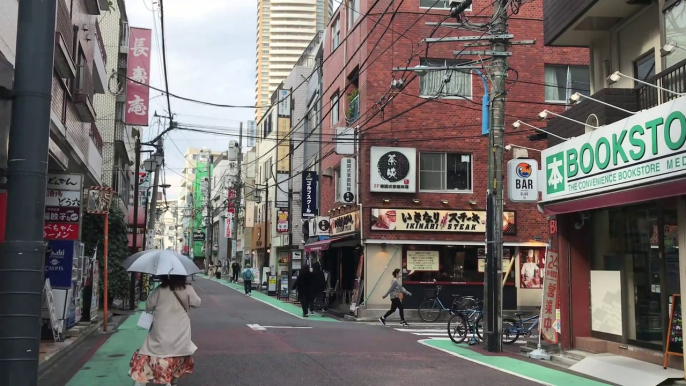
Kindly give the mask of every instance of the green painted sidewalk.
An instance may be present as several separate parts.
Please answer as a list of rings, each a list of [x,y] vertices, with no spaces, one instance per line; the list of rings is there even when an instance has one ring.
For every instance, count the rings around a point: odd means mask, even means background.
[[[459,345],[447,340],[428,339],[420,342],[425,345],[445,352],[460,358],[476,363],[529,380],[541,384],[559,386],[606,386],[608,384],[586,378],[526,361],[504,356],[488,356],[467,348],[464,344]]]
[[[252,291],[252,298],[278,309],[291,315],[301,319],[306,319],[302,317],[302,308],[298,305],[293,304],[290,302],[285,302],[257,291]],[[231,283],[224,279],[210,278],[205,275],[199,275],[198,276],[216,282],[240,292],[244,294],[244,288],[243,284]],[[307,319],[311,320],[327,322],[339,322],[338,320],[328,317],[324,317],[316,313],[314,316],[309,316]]]
[[[77,373],[66,386],[131,386],[135,383],[128,375],[130,359],[135,351],[141,347],[148,331],[137,326],[139,314],[135,314],[128,317],[124,323],[119,327],[116,333],[112,334],[102,347],[100,347],[94,355]],[[145,304],[141,303],[140,309],[144,309]]]

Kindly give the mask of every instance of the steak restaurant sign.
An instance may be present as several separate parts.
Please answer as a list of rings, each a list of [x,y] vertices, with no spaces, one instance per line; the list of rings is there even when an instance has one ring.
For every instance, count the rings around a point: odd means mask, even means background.
[[[477,233],[486,233],[486,211],[458,210],[439,210],[387,209],[373,208],[371,212],[371,231],[409,231],[432,232]],[[503,232],[508,235],[516,235],[516,227],[515,212],[503,212]]]
[[[550,201],[611,191],[659,180],[682,176],[686,173],[686,102],[685,96],[642,112],[542,151],[542,173],[544,178],[543,201]]]

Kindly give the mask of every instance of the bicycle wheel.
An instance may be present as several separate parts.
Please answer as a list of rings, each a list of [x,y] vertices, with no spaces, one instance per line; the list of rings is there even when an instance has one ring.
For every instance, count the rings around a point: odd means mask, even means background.
[[[480,341],[483,341],[483,337],[482,334],[483,328],[482,323],[483,315],[479,315],[476,319],[472,328],[475,329],[476,333],[477,336]]]
[[[457,344],[462,343],[466,339],[468,330],[466,321],[463,316],[459,314],[454,314],[451,318],[448,323],[448,333],[450,338],[453,342]]]
[[[435,300],[436,299],[426,299],[419,305],[418,312],[421,319],[426,322],[434,322],[439,318],[440,314],[440,310],[439,306]]]
[[[519,332],[516,320],[511,318],[504,318],[502,322],[502,340],[503,344],[512,344],[516,342],[519,336]]]

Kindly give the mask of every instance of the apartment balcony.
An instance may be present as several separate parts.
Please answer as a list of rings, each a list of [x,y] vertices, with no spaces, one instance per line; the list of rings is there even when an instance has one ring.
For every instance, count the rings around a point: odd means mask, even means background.
[[[546,46],[567,46],[588,47],[593,39],[606,35],[619,22],[636,14],[647,6],[651,5],[652,0],[615,0],[611,1],[589,0],[544,0],[543,4],[544,20],[544,41]]]
[[[94,122],[96,118],[96,113],[92,102],[94,93],[93,77],[91,73],[85,65],[80,65],[77,67],[78,71],[76,82],[74,82],[73,96],[76,109],[82,121],[87,122]]]
[[[91,123],[89,135],[91,140],[89,143],[87,156],[89,169],[96,181],[102,181],[102,161],[103,141],[95,122]]]
[[[90,130],[89,135],[95,147],[100,154],[102,154],[103,148],[104,143],[98,128],[95,122],[92,122]]]
[[[55,39],[55,44],[54,65],[57,72],[61,78],[73,79],[76,75],[76,67],[73,60],[73,54],[72,49],[74,38],[73,24],[65,0],[58,0],[57,5],[57,13]]]
[[[588,125],[598,127],[610,124],[630,116],[631,115],[615,108],[604,105],[586,98],[560,115],[567,117],[577,121],[584,122]],[[636,90],[625,88],[605,88],[590,97],[624,109],[630,111],[638,111],[638,100]],[[587,130],[587,126],[575,123],[559,117],[547,121],[547,126],[546,130],[564,138],[570,138],[579,136],[585,134]],[[564,141],[552,136],[547,136],[548,146],[554,146]]]
[[[94,72],[94,90],[96,93],[103,94],[107,92],[108,75],[106,70],[107,56],[99,23],[96,19],[95,25],[96,33],[96,44],[94,46],[93,66]]]
[[[117,122],[115,126],[114,140],[115,144],[115,151],[119,152],[126,155],[133,154],[133,147],[135,143],[132,133],[132,127],[121,122]]]
[[[665,89],[673,91],[682,94],[686,93],[686,59],[646,80],[649,83]],[[647,85],[640,84],[635,89],[638,106],[639,110],[648,109],[669,101],[679,96]]]

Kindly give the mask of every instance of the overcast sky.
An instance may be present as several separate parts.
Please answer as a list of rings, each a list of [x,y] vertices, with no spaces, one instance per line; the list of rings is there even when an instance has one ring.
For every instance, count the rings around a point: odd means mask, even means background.
[[[256,14],[256,0],[164,0],[164,16],[168,74],[170,92],[184,97],[224,104],[254,105]],[[175,173],[181,173],[184,163],[182,154],[188,147],[207,148],[218,151],[227,151],[229,137],[208,135],[190,131],[173,131],[165,142],[165,158],[168,168],[165,181],[173,186],[167,192],[169,200],[177,198],[182,177]],[[171,108],[179,124],[197,124],[224,127],[237,133],[239,122],[254,119],[254,110],[210,107],[171,98]],[[151,75],[151,83],[153,87],[163,88],[161,46],[160,14],[158,0],[126,0],[127,13],[131,27],[153,28],[153,47]],[[151,91],[150,111],[163,115],[167,114],[166,99],[155,91]],[[151,126],[143,131],[143,140],[152,139],[160,130],[160,126]]]

